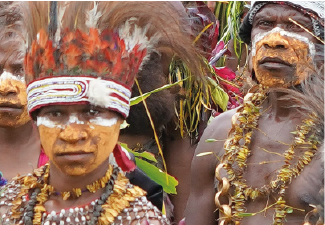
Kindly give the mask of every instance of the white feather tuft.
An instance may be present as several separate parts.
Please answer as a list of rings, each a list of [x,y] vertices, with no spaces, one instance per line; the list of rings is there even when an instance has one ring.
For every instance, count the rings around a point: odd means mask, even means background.
[[[140,46],[140,50],[144,49],[145,48],[149,51],[155,47],[153,46],[157,43],[158,35],[151,36],[150,41],[147,36],[147,33],[149,26],[148,24],[146,27],[140,27],[135,23],[138,19],[134,17],[133,17],[129,19],[119,28],[119,34],[120,38],[124,40],[126,47],[126,48],[129,52],[133,50],[133,49],[138,43]]]
[[[140,66],[139,70],[141,70],[142,66],[145,62],[149,60],[150,54],[153,52],[157,52],[158,54],[160,53],[156,51],[155,47],[160,37],[157,33],[153,35],[150,39],[147,36],[147,32],[149,28],[149,23],[148,25],[144,27],[140,27],[136,24],[137,18],[133,17],[129,19],[123,25],[119,27],[119,34],[120,38],[124,40],[126,48],[130,53],[136,45],[140,45],[139,50],[147,49],[147,53],[142,62]]]
[[[86,14],[86,26],[89,28],[95,28],[97,27],[97,23],[99,19],[102,15],[102,13],[97,11],[98,9],[98,3],[94,1],[94,5],[93,9],[89,10]]]
[[[100,78],[96,78],[98,79],[91,80],[89,83],[89,89],[87,93],[88,98],[89,102],[93,105],[98,106],[105,108],[109,106],[111,102],[111,97],[109,96],[113,93]]]

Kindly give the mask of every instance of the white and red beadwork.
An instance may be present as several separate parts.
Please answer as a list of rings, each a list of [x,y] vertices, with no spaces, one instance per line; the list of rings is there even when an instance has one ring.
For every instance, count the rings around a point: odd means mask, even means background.
[[[119,84],[115,81],[105,80],[96,77],[76,76],[60,76],[56,77],[49,77],[34,81],[27,85],[28,110],[30,114],[41,107],[50,105],[69,104],[83,104],[87,103],[109,109],[118,112],[125,118],[128,116],[130,107],[129,103],[131,95],[131,91],[123,85]]]

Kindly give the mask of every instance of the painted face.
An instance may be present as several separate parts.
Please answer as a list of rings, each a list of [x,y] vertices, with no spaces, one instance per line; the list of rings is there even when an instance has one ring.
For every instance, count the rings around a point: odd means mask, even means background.
[[[30,118],[27,111],[27,97],[23,71],[22,60],[18,58],[15,62],[6,62],[0,66],[0,115],[0,126],[5,127],[18,127],[23,125],[30,121]],[[4,53],[0,53],[0,57],[2,60],[0,59],[0,63],[4,61]]]
[[[291,18],[310,30],[312,26],[311,19],[289,6],[273,4],[266,4],[256,15],[253,22],[252,37],[252,54],[253,70],[258,81],[264,85],[271,87],[289,87],[300,83],[314,71],[313,57],[315,53],[315,48],[314,44],[315,38],[307,32],[293,23],[288,19]]]
[[[24,78],[23,67],[22,63],[23,63],[24,55],[23,53],[25,48],[22,45],[23,41],[19,39],[15,39],[14,37],[10,37],[10,38],[2,40],[0,44],[0,127],[18,127],[23,125],[30,121],[30,118],[27,112],[27,101],[26,88]]]
[[[306,38],[295,33],[285,31],[277,27],[268,32],[255,36],[252,43],[253,44],[252,55],[253,67],[257,80],[262,84],[271,87],[290,87],[299,84],[307,77],[312,74],[315,68],[312,58],[315,54],[315,45]],[[287,71],[289,73],[283,73],[283,71]]]
[[[113,150],[117,142],[122,120],[116,113],[105,109],[88,105],[62,105],[58,106],[53,106],[43,107],[40,111],[37,117],[37,125],[39,129],[41,143],[45,152],[53,164],[64,173],[71,176],[78,176],[90,173],[103,163],[109,156]]]

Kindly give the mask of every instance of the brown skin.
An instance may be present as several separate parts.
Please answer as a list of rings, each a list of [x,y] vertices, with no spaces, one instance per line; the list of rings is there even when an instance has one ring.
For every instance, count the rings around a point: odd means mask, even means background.
[[[292,131],[296,130],[296,126],[299,125],[306,114],[301,114],[294,108],[283,108],[290,103],[278,100],[281,94],[271,93],[264,103],[263,107],[266,111],[260,116],[258,128],[263,132],[257,131],[253,133],[251,145],[250,149],[252,153],[247,162],[248,167],[244,175],[248,185],[255,187],[260,187],[274,179],[276,173],[274,172],[283,165],[283,157],[263,150],[261,149],[282,154],[287,150],[288,146],[281,143],[291,144],[293,139]],[[186,211],[186,225],[203,224],[208,225],[217,224],[213,212],[216,208],[214,201],[215,190],[214,183],[215,169],[219,162],[216,157],[220,157],[224,154],[223,145],[231,126],[231,117],[237,110],[232,110],[222,114],[216,118],[209,124],[202,137],[196,150],[195,154],[212,151],[217,156],[211,155],[198,157],[194,157],[192,164],[191,175],[192,179],[191,192]],[[323,202],[318,193],[323,186],[323,160],[321,152],[318,152],[312,161],[304,170],[301,175],[293,180],[286,192],[285,198],[286,204],[305,211],[294,210],[292,214],[288,214],[286,218],[286,224],[302,224],[306,213],[312,210],[309,204],[317,205]],[[257,14],[253,23],[252,37],[261,32],[265,32],[270,30],[277,26],[288,31],[294,32],[307,37],[314,42],[314,38],[307,33],[296,27],[288,21],[289,17],[309,27],[311,24],[310,18],[306,17],[299,12],[287,6],[283,5],[268,4],[261,9]],[[274,193],[268,197],[260,197],[253,202],[249,201],[246,204],[247,212],[257,212],[263,209],[268,205],[274,203],[278,195]],[[265,212],[252,217],[248,217],[243,220],[241,224],[272,224],[274,211],[272,208]],[[276,76],[295,75],[295,70],[291,67],[280,63],[269,69],[269,76]],[[206,143],[205,140],[211,138],[221,140],[216,142]],[[302,149],[295,149],[297,156],[301,153]],[[318,148],[323,150],[323,145]],[[223,170],[221,176],[225,175]],[[262,164],[259,162],[267,162]]]
[[[106,161],[116,145],[122,119],[117,113],[97,107],[92,107],[89,105],[73,105],[65,106],[60,105],[56,106],[51,106],[42,108],[36,119],[45,118],[59,126],[54,127],[43,125],[39,125],[40,139],[45,152],[49,158],[52,165],[59,170],[62,176],[75,177],[90,173]],[[113,119],[118,118],[117,122],[111,126],[100,126],[89,121],[98,117],[104,119]],[[81,124],[73,123],[68,122],[71,115],[77,117]],[[83,182],[89,182],[87,179]],[[107,168],[106,165],[102,166]],[[74,184],[75,182],[70,183]]]
[[[189,195],[190,177],[190,167],[196,145],[191,145],[189,137],[181,138],[179,130],[172,130],[168,132],[168,136],[164,144],[164,158],[167,164],[167,172],[173,176],[177,179],[179,183],[177,187],[176,186],[177,195],[169,195],[174,207],[174,214],[175,222],[177,223],[184,218],[184,213],[187,201]],[[128,144],[128,147],[133,148],[137,147],[137,143],[145,143],[152,138],[148,135],[132,135],[124,134],[119,136],[119,141],[123,142]]]
[[[167,167],[167,172],[173,176],[178,180],[179,184],[176,188],[178,194],[174,195],[169,195],[171,201],[174,206],[173,216],[176,223],[184,217],[184,212],[189,194],[190,176],[189,172],[192,159],[194,152],[196,146],[191,146],[191,141],[188,135],[184,135],[184,139],[180,135],[180,130],[176,128],[175,120],[177,119],[174,113],[174,105],[177,101],[173,90],[164,90],[150,96],[146,101],[152,118],[153,118],[158,136],[162,136],[163,153]],[[133,149],[137,147],[137,144],[145,144],[149,141],[154,139],[153,132],[144,107],[139,107],[139,104],[131,107],[130,115],[127,120],[131,127],[122,131],[119,137],[120,142],[127,143],[129,148]],[[138,75],[139,84],[143,93],[150,91],[167,84],[167,80],[168,68],[170,63],[170,59],[153,58],[145,65],[143,69]],[[137,97],[138,91],[135,85],[132,90],[133,95]],[[206,123],[201,122],[199,126],[205,127]]]
[[[9,79],[1,81],[0,88],[0,166],[0,170],[3,174],[5,179],[9,180],[18,174],[23,175],[31,172],[37,167],[40,151],[40,145],[38,133],[33,123],[28,116],[26,107],[27,105],[26,89],[25,84],[20,81]],[[14,75],[22,75],[22,55],[12,62],[12,60],[8,61],[6,54],[2,51],[0,51],[0,61],[1,75],[4,70]],[[1,50],[5,50],[2,47]]]
[[[89,105],[63,105],[43,107],[37,117],[45,117],[59,125],[65,128],[50,127],[43,125],[39,125],[40,137],[45,151],[50,159],[50,176],[49,183],[58,191],[67,191],[73,188],[78,188],[85,189],[87,185],[104,176],[108,167],[108,158],[116,145],[122,120],[116,113],[99,107],[93,107]],[[59,196],[51,196],[45,203],[45,207],[48,212],[54,211],[58,212],[62,209],[85,205],[100,197],[104,190],[102,189],[94,193],[85,192],[78,198],[64,200]],[[100,116],[100,118],[109,119],[115,117],[119,118],[116,124],[109,126],[102,126],[91,123],[89,120]],[[71,115],[77,115],[79,120],[84,122],[84,124],[78,124],[74,123],[68,124],[66,122]],[[150,224],[161,224],[156,221],[150,221]],[[142,221],[142,224],[147,225],[146,221]]]
[[[168,137],[166,138],[164,155],[167,165],[168,173],[175,177],[179,183],[176,188],[177,194],[175,195],[170,195],[170,198],[174,206],[174,217],[176,223],[185,217],[184,211],[185,212],[186,205],[190,191],[190,173],[191,163],[195,151],[196,145],[192,145],[189,137],[182,138],[179,130],[173,130],[168,132]]]
[[[45,152],[48,156],[52,165],[50,182],[53,182],[60,187],[61,185],[69,190],[72,188],[67,185],[78,185],[75,187],[85,187],[82,183],[90,184],[92,180],[96,180],[105,174],[107,169],[107,160],[116,145],[122,120],[117,113],[98,107],[93,107],[89,105],[56,105],[42,108],[36,119],[44,118],[58,125],[54,127],[43,124],[38,124],[41,142]],[[117,122],[110,126],[100,126],[89,121],[98,117],[105,119],[109,119],[118,118]],[[95,170],[99,170],[100,167],[106,168],[103,170],[103,174],[99,174],[97,179],[93,174],[91,180],[83,179],[78,184],[78,177],[90,174]],[[68,122],[71,115],[78,117],[81,124]],[[62,178],[57,181],[55,178],[59,173]],[[67,180],[61,183],[65,176]],[[68,179],[72,179],[71,183]]]

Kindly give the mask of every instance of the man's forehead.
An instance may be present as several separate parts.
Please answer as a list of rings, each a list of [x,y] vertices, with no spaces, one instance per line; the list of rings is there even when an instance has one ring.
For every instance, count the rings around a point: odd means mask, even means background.
[[[274,4],[270,3],[272,4],[267,4],[262,7],[256,14],[253,20],[253,21],[261,17],[280,16],[284,17],[289,16],[299,16],[304,18],[309,21],[311,21],[310,17],[309,17],[305,15],[301,12],[293,7],[288,5],[284,5]]]
[[[271,17],[277,15],[268,15],[269,10],[265,10],[273,5],[277,6],[277,10],[281,12],[278,16],[282,16],[282,20],[287,23],[289,19],[284,18],[287,16],[291,18],[296,21],[309,30],[312,30],[313,34],[322,40],[324,37],[324,9],[325,3],[320,1],[319,2],[313,1],[303,2],[305,1],[252,1],[250,10],[245,17],[240,27],[239,34],[240,38],[248,45],[251,41],[251,34],[253,26],[253,20],[256,24],[257,21],[255,17],[258,16],[257,19],[262,14],[263,18]],[[302,14],[300,14],[295,12],[294,10],[296,10]],[[288,10],[289,14],[286,14]]]
[[[0,51],[0,64],[2,67],[5,63],[6,64],[10,66],[19,67],[17,66],[23,67],[24,55],[20,52],[4,52]]]
[[[294,9],[307,16],[308,15],[321,22],[321,23],[324,27],[324,16],[325,12],[324,8],[325,4],[323,1],[251,1],[251,8],[249,18],[250,23],[252,24],[253,17],[263,8],[266,6],[275,5],[279,6],[279,8],[282,8],[291,7],[291,9]]]
[[[9,42],[5,42],[0,44],[0,63],[3,64],[7,63],[11,65],[11,64],[15,65],[22,64],[24,59],[24,53],[22,43],[18,41],[13,41]]]

